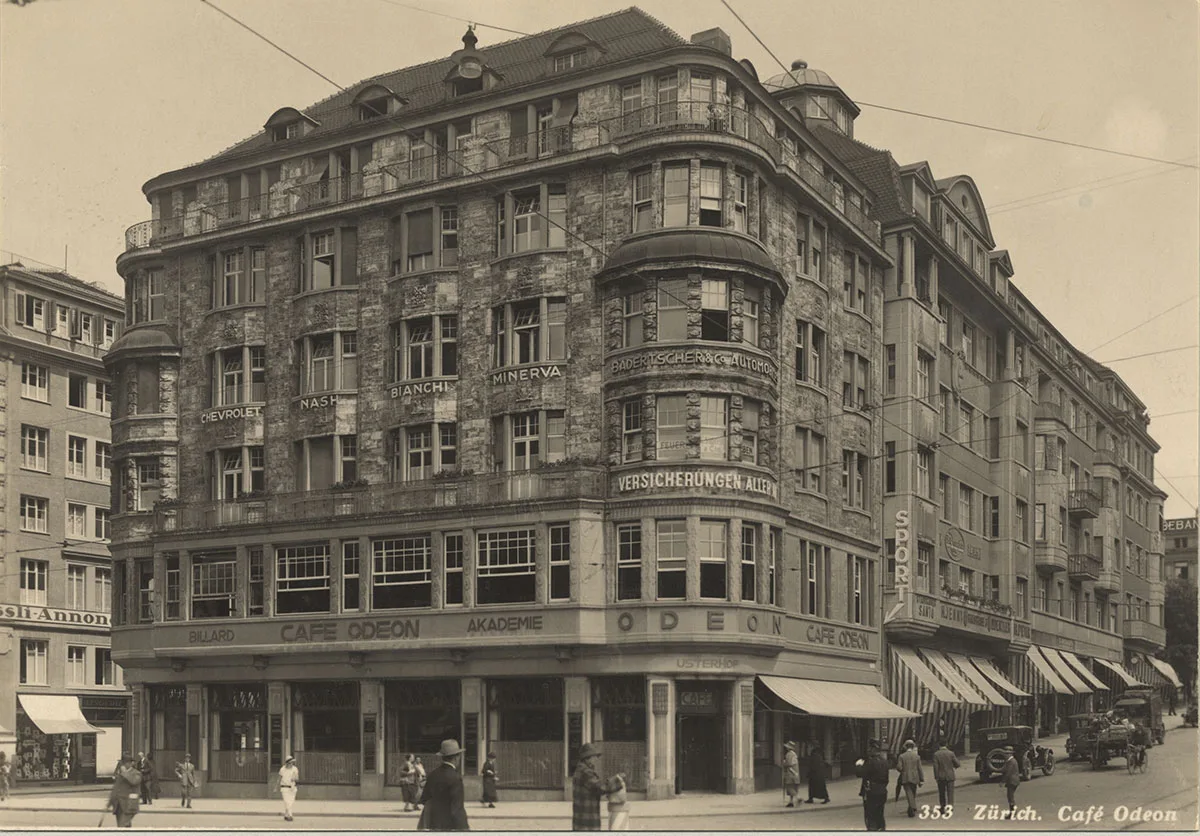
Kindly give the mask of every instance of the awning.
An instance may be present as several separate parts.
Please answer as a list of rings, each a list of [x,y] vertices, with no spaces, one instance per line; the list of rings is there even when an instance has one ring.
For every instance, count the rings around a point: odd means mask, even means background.
[[[1178,688],[1182,688],[1182,683],[1172,665],[1165,661],[1146,654],[1145,658],[1153,667],[1169,680],[1172,685]]]
[[[893,645],[893,688],[898,690],[903,696],[900,703],[923,714],[932,713],[936,710],[935,700],[949,705],[961,704],[962,699],[940,680],[918,656],[914,649],[901,645]],[[901,673],[897,668],[902,668],[909,674],[907,677],[896,675]],[[893,698],[897,697],[897,692],[893,692]]]
[[[1034,645],[1029,648],[1026,653],[1027,658],[1053,691],[1060,694],[1071,695],[1075,692],[1060,679],[1049,662],[1041,653],[1039,647]]]
[[[1127,671],[1122,664],[1097,657],[1096,656],[1095,661],[1114,673],[1123,684],[1130,687],[1139,687],[1144,685]]]
[[[956,665],[960,671],[980,693],[984,695],[993,706],[1009,706],[1010,704],[992,685],[984,674],[972,664],[970,658],[961,654],[946,651],[945,656]]]
[[[17,694],[21,707],[33,723],[45,734],[104,733],[102,729],[92,726],[82,715],[78,697],[69,695],[49,695]]]
[[[1062,657],[1066,660],[1081,677],[1096,690],[1111,690],[1097,678],[1083,661],[1073,653],[1066,651],[1058,651]]]
[[[1040,647],[1041,651],[1059,676],[1076,694],[1088,694],[1093,693],[1093,688],[1080,676],[1057,650],[1052,648]]]
[[[925,660],[960,697],[960,702],[964,702],[973,710],[981,710],[990,704],[987,698],[971,685],[966,679],[940,651],[925,648],[921,648],[920,653]]]
[[[829,717],[865,719],[911,718],[919,715],[892,702],[883,696],[874,685],[811,680],[776,676],[758,676],[759,680],[781,699],[797,708],[814,715]]]
[[[985,657],[971,656],[970,660],[990,681],[1012,696],[1017,697],[1030,697],[1031,695],[1014,684],[998,669],[992,660]]]

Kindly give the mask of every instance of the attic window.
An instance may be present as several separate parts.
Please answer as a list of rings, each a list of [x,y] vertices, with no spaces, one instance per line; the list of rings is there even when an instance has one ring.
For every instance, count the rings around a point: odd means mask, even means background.
[[[482,75],[474,78],[458,78],[454,80],[453,84],[454,96],[461,96],[482,91],[484,87]]]
[[[553,60],[553,71],[557,73],[579,68],[586,66],[588,63],[587,49],[578,49],[567,53],[555,56]]]
[[[273,128],[273,141],[281,141],[298,137],[301,135],[301,125],[299,121],[276,126]]]
[[[388,96],[362,101],[359,106],[359,117],[360,121],[365,121],[385,115],[389,112],[389,101]]]

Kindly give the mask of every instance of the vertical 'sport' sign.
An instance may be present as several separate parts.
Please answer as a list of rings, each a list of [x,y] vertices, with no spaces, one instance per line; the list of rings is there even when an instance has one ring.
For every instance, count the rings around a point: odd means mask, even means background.
[[[894,560],[895,568],[894,586],[896,593],[896,603],[884,619],[884,624],[889,622],[908,609],[910,601],[911,581],[909,510],[904,509],[896,511],[894,532],[895,544]]]

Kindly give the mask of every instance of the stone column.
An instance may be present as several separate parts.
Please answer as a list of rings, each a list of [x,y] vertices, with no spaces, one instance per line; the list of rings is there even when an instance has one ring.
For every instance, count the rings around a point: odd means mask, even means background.
[[[431,576],[431,607],[441,610],[445,605],[445,556],[444,541],[445,535],[440,533],[431,537],[431,552],[430,556]]]
[[[344,593],[343,595],[344,576],[343,541],[335,539],[331,541],[329,574],[330,588],[330,613],[339,614],[343,611]]]
[[[369,539],[361,536],[358,540],[359,556],[359,612],[372,612],[373,582],[373,558],[370,551],[371,547]]]
[[[468,799],[479,799],[482,793],[482,782],[479,772],[486,754],[488,736],[486,682],[479,677],[464,677],[460,682],[462,729],[460,744],[463,749],[476,752],[476,761],[473,768],[468,768],[465,755],[463,761],[464,796]]]
[[[361,738],[364,745],[369,744],[368,735],[373,729],[374,763],[368,763],[365,751],[361,765],[360,776],[360,798],[365,800],[370,799],[382,799],[383,793],[385,772],[382,754],[383,750],[382,718],[383,706],[383,684],[378,680],[369,679],[360,681],[360,696]]]
[[[236,618],[246,618],[248,609],[248,588],[249,566],[248,548],[243,545],[237,545],[235,551],[235,570],[238,581],[234,589],[235,598],[232,616]],[[245,579],[245,583],[241,582]]]
[[[642,543],[642,590],[641,601],[654,601],[657,595],[656,548],[657,537],[654,518],[646,517],[640,520]]]
[[[265,542],[262,546],[263,556],[264,618],[272,618],[275,614],[275,596],[276,564],[273,545]],[[185,589],[189,586],[185,581]]]
[[[648,765],[647,800],[660,800],[674,797],[675,745],[675,701],[673,680],[652,676],[647,678],[647,755]]]
[[[573,749],[573,743],[581,744],[592,740],[591,731],[591,702],[590,683],[587,677],[569,676],[564,678],[564,742],[563,779],[564,799],[572,799],[572,788],[571,777],[578,751]],[[578,737],[576,741],[571,740],[573,736]],[[571,726],[575,727],[574,733]]]
[[[746,794],[754,792],[755,786],[753,770],[753,741],[754,678],[749,677],[736,680],[732,685],[732,696],[727,731],[731,736],[732,759],[728,791],[735,794]]]
[[[742,601],[741,591],[741,534],[742,520],[738,518],[731,518],[728,523],[726,542],[727,596],[729,601],[735,603]]]
[[[463,598],[463,604],[465,608],[475,607],[477,586],[475,581],[477,570],[477,554],[475,544],[475,530],[467,528],[463,530],[463,577],[464,581]]]
[[[537,523],[535,527],[534,555],[535,561],[535,600],[538,605],[545,605],[550,599],[549,567],[549,555],[548,526],[544,523]]]
[[[187,739],[187,747],[194,755],[193,760],[204,781],[210,768],[209,757],[210,744],[208,740],[210,731],[208,727],[207,707],[204,702],[204,685],[188,683],[186,687]],[[193,740],[193,725],[198,733]]]

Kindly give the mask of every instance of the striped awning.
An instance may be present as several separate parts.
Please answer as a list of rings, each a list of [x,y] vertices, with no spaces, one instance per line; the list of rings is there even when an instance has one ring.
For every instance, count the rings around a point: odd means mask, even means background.
[[[1060,655],[1069,663],[1082,678],[1096,690],[1110,690],[1107,686],[1100,681],[1092,672],[1085,662],[1073,653],[1066,651],[1059,651]]]
[[[759,675],[759,680],[782,700],[807,713],[820,716],[859,719],[876,719],[907,718],[919,716],[916,712],[910,711],[886,699],[874,685],[811,680],[788,677]]]
[[[1093,688],[1078,674],[1060,653],[1057,649],[1041,647],[1040,650],[1062,680],[1077,694],[1089,694],[1093,692]]]
[[[1181,688],[1182,683],[1172,665],[1165,661],[1146,654],[1145,657],[1152,667],[1165,677],[1174,687]]]
[[[1039,690],[1052,691],[1059,694],[1072,695],[1074,691],[1058,677],[1050,663],[1042,654],[1039,647],[1035,645],[1031,645],[1026,652],[1026,657],[1047,687]]]
[[[982,710],[990,706],[990,701],[972,685],[940,651],[921,647],[920,654],[936,674],[954,691],[960,696],[960,702],[965,703],[970,711]]]
[[[931,714],[936,712],[938,702],[953,706],[962,702],[958,695],[942,682],[919,657],[914,649],[901,645],[892,645],[892,655],[891,700],[903,707],[921,714]]]
[[[1006,677],[999,669],[992,660],[985,657],[973,656],[969,660],[977,668],[993,683],[1013,697],[1031,697],[1031,694],[1023,690]]]
[[[990,682],[987,677],[973,664],[969,656],[946,651],[945,655],[971,683],[978,691],[986,697],[991,705],[998,706],[1009,706],[1010,704]]]
[[[1129,687],[1136,687],[1143,686],[1143,683],[1138,680],[1120,663],[1096,657],[1095,661],[1116,675],[1120,682]]]

